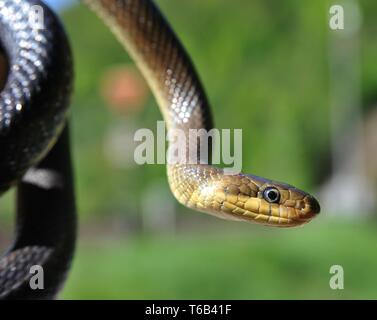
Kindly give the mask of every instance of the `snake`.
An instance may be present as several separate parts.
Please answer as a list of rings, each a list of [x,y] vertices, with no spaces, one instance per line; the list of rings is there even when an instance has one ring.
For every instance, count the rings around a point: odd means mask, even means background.
[[[0,299],[51,299],[56,297],[63,285],[73,260],[77,235],[77,221],[72,160],[70,152],[69,119],[69,103],[73,85],[73,62],[70,44],[61,22],[52,10],[41,0],[1,0],[0,5],[0,50],[4,59],[1,77],[0,110],[0,195],[12,188],[16,187],[16,222],[13,242],[0,259]],[[224,168],[212,165],[205,157],[197,141],[189,141],[189,133],[192,129],[209,131],[214,128],[209,102],[198,74],[190,57],[176,34],[156,4],[151,0],[81,0],[97,14],[112,31],[139,68],[155,97],[168,131],[181,130],[187,140],[186,152],[194,161],[168,162],[166,166],[169,186],[178,202],[189,208],[229,220],[252,222],[268,226],[283,227],[299,226],[312,220],[320,211],[320,205],[312,195],[288,184],[245,173],[227,174]],[[40,266],[43,271],[43,288],[31,288],[32,266]],[[38,9],[43,13],[43,26],[37,25],[30,15]],[[168,155],[175,151],[169,148]]]

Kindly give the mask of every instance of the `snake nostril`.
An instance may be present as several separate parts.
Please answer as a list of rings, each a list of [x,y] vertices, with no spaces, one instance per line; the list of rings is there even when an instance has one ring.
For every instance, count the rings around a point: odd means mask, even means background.
[[[310,207],[313,213],[318,214],[320,211],[320,205],[318,201],[313,197],[310,197]]]

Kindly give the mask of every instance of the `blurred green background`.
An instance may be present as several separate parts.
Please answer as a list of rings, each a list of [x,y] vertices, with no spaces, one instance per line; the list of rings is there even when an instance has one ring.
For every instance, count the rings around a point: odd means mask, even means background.
[[[82,5],[68,7],[61,15],[70,37],[75,60],[76,79],[71,111],[77,196],[80,226],[77,250],[70,275],[60,299],[241,299],[356,298],[377,299],[377,227],[374,215],[364,216],[361,211],[346,217],[339,212],[328,212],[324,207],[320,216],[304,227],[283,230],[220,220],[188,210],[177,204],[169,192],[163,165],[121,165],[133,151],[133,143],[127,144],[127,139],[140,127],[156,129],[156,120],[163,119],[151,94],[144,90],[128,56],[112,35],[96,16]],[[205,86],[213,109],[216,128],[243,128],[243,171],[288,182],[315,194],[331,172],[328,41],[329,37],[328,18],[330,1],[268,0],[158,0],[158,4],[166,15],[193,59]],[[375,14],[377,10],[377,2],[359,1],[364,18],[361,33],[361,67],[363,111],[366,115],[377,95],[377,47]],[[110,106],[117,93],[106,91],[108,81],[132,83],[140,92],[133,106]],[[12,193],[1,204],[1,232],[0,245],[3,249],[9,243],[12,227]],[[342,265],[345,273],[344,290],[332,290],[329,285],[331,265]],[[123,148],[117,161],[113,159],[118,147]]]

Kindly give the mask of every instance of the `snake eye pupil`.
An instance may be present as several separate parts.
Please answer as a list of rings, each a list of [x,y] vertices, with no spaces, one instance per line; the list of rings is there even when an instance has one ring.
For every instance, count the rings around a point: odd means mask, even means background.
[[[280,198],[280,194],[278,190],[274,188],[266,188],[263,193],[264,199],[269,202],[271,203],[275,203],[279,202]]]

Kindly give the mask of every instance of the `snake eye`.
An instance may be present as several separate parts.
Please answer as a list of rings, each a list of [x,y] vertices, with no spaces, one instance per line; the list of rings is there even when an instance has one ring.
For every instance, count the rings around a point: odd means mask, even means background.
[[[272,187],[268,187],[263,191],[263,195],[264,199],[270,203],[278,203],[280,199],[280,193],[277,189]]]

